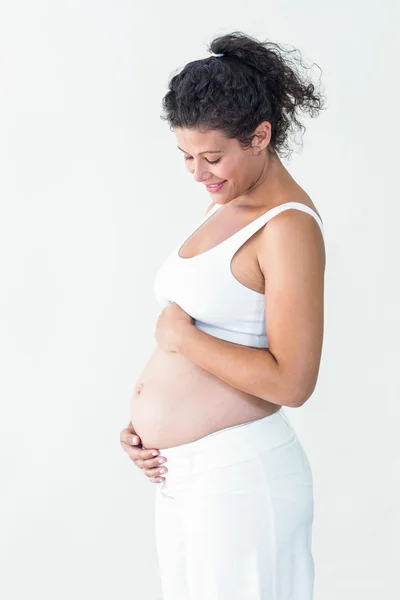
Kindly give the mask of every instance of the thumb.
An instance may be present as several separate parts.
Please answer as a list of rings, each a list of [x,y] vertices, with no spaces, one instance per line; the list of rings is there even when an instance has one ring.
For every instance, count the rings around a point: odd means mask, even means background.
[[[137,435],[135,430],[131,421],[130,421],[127,427],[128,430],[133,434],[134,434],[131,441],[132,444],[135,445],[139,444],[140,442],[141,441],[139,436]]]

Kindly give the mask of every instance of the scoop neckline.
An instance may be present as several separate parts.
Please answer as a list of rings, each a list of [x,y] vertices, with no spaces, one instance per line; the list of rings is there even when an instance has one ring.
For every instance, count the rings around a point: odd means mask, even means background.
[[[214,210],[214,206],[210,211],[210,214],[205,215],[205,217],[200,223],[198,227],[196,228],[181,242],[176,251],[177,258],[182,261],[187,261],[196,259],[218,248],[230,240],[231,240],[237,235],[245,230],[251,225],[267,215],[274,210],[281,207],[290,204],[301,205],[313,212],[323,231],[323,224],[322,220],[312,208],[301,202],[290,201],[275,206],[270,209],[237,231],[227,238],[216,245],[201,253],[190,257],[182,257],[179,253],[184,244],[202,227],[205,222],[223,206],[216,203],[217,210]]]

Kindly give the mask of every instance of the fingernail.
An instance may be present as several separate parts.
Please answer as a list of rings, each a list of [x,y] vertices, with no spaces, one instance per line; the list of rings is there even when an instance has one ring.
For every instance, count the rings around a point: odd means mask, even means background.
[[[152,454],[154,456],[156,456],[160,453],[157,451],[153,451]]]
[[[138,443],[138,438],[137,436],[133,436],[131,444],[132,443],[134,445]]]

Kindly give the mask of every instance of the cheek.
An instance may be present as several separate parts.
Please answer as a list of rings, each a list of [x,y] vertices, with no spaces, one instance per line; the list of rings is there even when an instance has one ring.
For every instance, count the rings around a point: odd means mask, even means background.
[[[229,165],[230,166],[225,165],[221,165],[220,169],[214,170],[215,175],[217,175],[220,180],[229,180],[227,181],[233,180],[237,178],[237,172],[234,167],[235,166]]]
[[[251,171],[252,165],[247,163],[245,160],[241,159],[240,160],[232,161],[225,167],[226,179],[231,179],[235,181],[238,185],[242,186],[247,184],[250,176],[251,179]]]

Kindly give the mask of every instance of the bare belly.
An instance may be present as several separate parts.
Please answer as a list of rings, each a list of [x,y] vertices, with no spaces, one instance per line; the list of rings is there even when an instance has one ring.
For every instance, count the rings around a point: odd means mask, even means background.
[[[134,389],[131,401],[131,421],[145,448],[166,448],[187,443],[224,428],[262,418],[279,410],[280,406],[243,392],[232,387],[179,354],[165,351],[157,347],[138,379]]]

